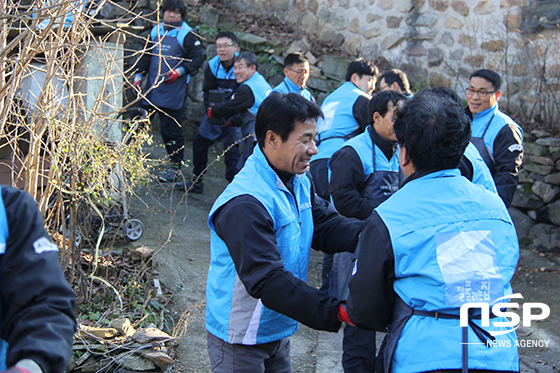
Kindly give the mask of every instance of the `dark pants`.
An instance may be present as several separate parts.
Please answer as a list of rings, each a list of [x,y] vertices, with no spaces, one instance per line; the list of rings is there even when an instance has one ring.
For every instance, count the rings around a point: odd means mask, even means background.
[[[204,172],[208,163],[208,148],[216,142],[208,139],[197,133],[193,139],[193,175],[198,176]],[[239,145],[234,145],[231,149],[224,154],[224,159],[226,168],[225,175],[226,180],[230,182],[232,181],[238,170],[237,166],[240,158]],[[224,151],[228,146],[224,143]]]
[[[330,198],[328,176],[328,159],[319,159],[321,160],[312,161],[310,165],[310,172],[312,176],[316,194],[322,198],[330,202]],[[322,282],[320,290],[326,293],[328,293],[330,278],[332,274],[333,254],[324,254],[322,272]]]
[[[290,341],[288,337],[281,340],[264,344],[250,345],[232,344],[225,342],[207,331],[207,341],[212,371],[216,373],[291,373],[290,346]]]
[[[345,325],[344,331],[342,365],[345,373],[371,373],[375,372],[376,352],[376,331],[363,330],[353,326]]]
[[[184,159],[184,149],[185,141],[182,126],[182,118],[184,110],[183,108],[175,110],[159,107],[157,111],[160,123],[160,131],[165,147],[170,159],[170,162],[179,166],[180,167]],[[153,107],[147,106],[141,106],[147,110],[153,110]]]

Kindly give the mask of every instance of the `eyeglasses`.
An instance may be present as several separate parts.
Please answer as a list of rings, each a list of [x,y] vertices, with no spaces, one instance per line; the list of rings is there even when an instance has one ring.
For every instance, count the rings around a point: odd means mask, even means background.
[[[496,93],[496,91],[476,90],[471,88],[467,88],[466,91],[466,95],[469,96],[474,96],[475,93],[477,93],[479,97],[479,98],[484,99],[490,94]]]
[[[306,74],[305,75],[309,73],[309,70],[294,70],[289,68],[287,69],[297,74],[298,75],[302,75]]]
[[[222,49],[226,49],[234,46],[234,44],[216,44],[216,48],[217,50]]]

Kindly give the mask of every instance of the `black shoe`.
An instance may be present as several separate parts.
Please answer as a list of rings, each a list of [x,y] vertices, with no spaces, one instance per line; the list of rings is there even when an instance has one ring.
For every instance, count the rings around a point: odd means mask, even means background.
[[[200,183],[193,183],[193,181],[189,180],[183,183],[179,183],[175,184],[174,188],[181,191],[186,192],[190,192],[198,194],[202,194],[204,191],[204,184]]]
[[[159,181],[163,183],[172,183],[178,181],[182,176],[180,169],[174,167],[170,167],[160,176],[158,178]]]

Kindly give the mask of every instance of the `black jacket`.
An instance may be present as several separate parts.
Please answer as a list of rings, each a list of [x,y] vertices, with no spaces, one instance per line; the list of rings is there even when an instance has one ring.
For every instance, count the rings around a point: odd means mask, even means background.
[[[1,321],[1,337],[9,343],[6,362],[8,367],[25,358],[35,361],[45,373],[62,373],[66,368],[72,352],[73,335],[76,328],[74,313],[75,296],[62,272],[56,246],[52,244],[44,227],[44,223],[34,199],[26,192],[7,186],[2,186],[2,195],[8,223],[9,236],[6,242],[5,254],[0,255],[1,297],[2,308]]]
[[[329,184],[329,191],[334,205],[339,213],[344,216],[353,217],[363,220],[367,219],[371,214],[374,208],[378,205],[377,201],[373,201],[363,196],[361,191],[367,178],[364,172],[364,168],[360,157],[354,148],[350,146],[345,146],[333,154],[330,161],[330,168],[331,172]],[[388,160],[392,158],[397,148],[395,142],[391,142],[384,139],[377,133],[373,127],[369,127],[370,134],[374,144],[378,146]]]

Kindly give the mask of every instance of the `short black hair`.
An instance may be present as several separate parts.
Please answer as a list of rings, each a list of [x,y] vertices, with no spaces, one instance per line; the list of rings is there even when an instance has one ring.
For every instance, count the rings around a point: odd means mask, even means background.
[[[258,58],[254,53],[250,52],[243,52],[239,54],[234,58],[234,62],[240,61],[240,60],[244,59],[248,67],[252,66],[254,65],[257,69],[258,67]]]
[[[306,62],[308,62],[308,59],[302,53],[296,52],[295,53],[291,53],[287,55],[284,59],[284,68],[289,68],[293,66],[294,65]]]
[[[166,11],[172,11],[177,10],[181,15],[182,20],[185,20],[186,16],[187,10],[186,6],[183,0],[164,0],[162,4],[161,9],[162,15]]]
[[[486,69],[479,69],[472,73],[470,77],[469,76],[469,81],[474,77],[479,77],[484,79],[488,81],[492,84],[493,88],[495,91],[499,91],[501,87],[502,81],[501,77],[499,74],[492,70]]]
[[[269,95],[261,104],[257,113],[255,127],[255,133],[258,142],[262,149],[264,146],[267,132],[270,130],[279,135],[283,142],[287,141],[291,132],[295,129],[295,122],[304,122],[309,119],[325,118],[319,106],[296,93],[290,93],[286,94],[278,93]]]
[[[379,74],[378,69],[372,61],[365,59],[360,58],[360,59],[355,60],[350,63],[347,69],[346,76],[346,81],[351,81],[351,77],[355,72],[361,79],[365,75],[371,75],[375,78],[377,78]]]
[[[372,118],[374,113],[377,112],[384,118],[389,109],[388,103],[391,102],[395,107],[398,102],[406,100],[406,96],[396,91],[386,90],[374,94],[370,100],[368,105],[369,117]]]
[[[402,107],[397,108],[394,129],[399,145],[405,148],[416,171],[421,170],[431,170],[456,168],[470,140],[471,134],[470,121],[464,113],[462,106],[455,101],[442,95],[429,90],[423,90],[412,98],[406,101]]]
[[[407,76],[402,70],[396,69],[392,69],[380,75],[379,80],[384,80],[386,85],[391,85],[396,82],[398,85],[401,91],[409,95],[411,94],[409,80],[408,82]]]
[[[218,33],[215,39],[216,41],[220,38],[229,38],[235,46],[237,43],[237,37],[233,32],[229,31],[222,31]]]
[[[445,87],[442,86],[438,87],[434,87],[426,88],[425,91],[430,91],[436,94],[439,94],[445,97],[446,97],[450,98],[458,103],[458,104],[463,105],[463,103],[460,97],[456,91],[448,87]]]

